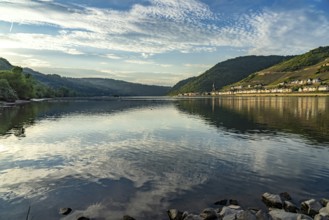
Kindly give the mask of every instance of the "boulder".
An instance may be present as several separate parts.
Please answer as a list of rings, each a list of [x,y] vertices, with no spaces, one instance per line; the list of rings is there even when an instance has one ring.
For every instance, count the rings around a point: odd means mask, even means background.
[[[282,201],[279,195],[273,194],[271,194],[267,192],[262,195],[262,200],[265,204],[266,206],[271,207],[282,209]]]
[[[180,211],[176,209],[171,209],[167,211],[168,216],[170,220],[182,220],[183,218],[182,219],[183,212]]]
[[[312,199],[302,202],[301,207],[301,211],[305,214],[309,215],[309,216],[313,217],[317,214],[318,214],[320,210],[322,207],[323,206],[319,202],[314,199]]]
[[[257,220],[256,215],[254,215],[251,211],[247,210],[241,212],[237,214],[236,215],[236,220]]]
[[[320,203],[323,204],[321,205],[325,207],[329,202],[329,199],[322,198],[321,200],[320,198]]]
[[[223,205],[223,206],[227,205],[228,200],[226,199],[224,199],[222,200],[217,201],[213,204],[216,205]]]
[[[314,218],[314,220],[329,220],[329,216],[322,216],[321,214],[317,214]]]
[[[229,202],[230,205],[239,205],[238,201],[233,199],[230,199]]]
[[[63,215],[67,215],[71,213],[72,209],[70,208],[60,208],[59,210],[59,214]]]
[[[219,214],[222,218],[226,217],[233,214],[235,217],[236,215],[237,214],[243,211],[242,209],[238,209],[237,207],[240,207],[238,206],[236,207],[237,209],[232,208],[225,206],[224,206]]]
[[[184,211],[182,215],[182,219],[184,219],[190,214],[186,211]]]
[[[296,205],[289,201],[284,201],[284,210],[288,212],[297,213],[298,209],[299,210],[297,206]]]
[[[283,201],[291,201],[292,199],[289,193],[287,192],[283,192],[279,194],[279,195]]]
[[[136,219],[128,215],[124,215],[126,216],[123,216],[123,220],[134,220]]]
[[[263,211],[264,210],[259,210],[256,214],[256,216],[257,220],[269,220],[269,218],[268,214]]]
[[[236,220],[236,214],[228,214],[230,215],[226,215],[221,219],[224,220]]]
[[[271,215],[272,220],[313,220],[312,218],[306,215],[302,214],[286,212],[284,210],[280,209],[276,209],[269,212],[270,217]]]
[[[319,210],[319,214],[322,216],[329,216],[329,203],[327,203],[326,207],[324,207]]]
[[[200,217],[204,220],[217,220],[218,218],[217,214],[215,210],[211,208],[206,208],[208,209],[204,209],[200,214]]]
[[[185,216],[183,220],[203,220],[199,215],[187,214],[189,215]]]
[[[76,219],[79,220],[89,220],[91,219],[83,216],[80,217]]]
[[[238,205],[229,205],[228,207],[232,209],[239,210],[241,210],[241,207]]]

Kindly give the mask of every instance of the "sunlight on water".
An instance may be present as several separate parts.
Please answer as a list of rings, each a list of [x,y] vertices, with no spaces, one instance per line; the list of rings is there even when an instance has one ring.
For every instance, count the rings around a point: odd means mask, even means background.
[[[288,191],[297,198],[303,198],[310,195],[321,197],[328,190],[329,166],[327,159],[329,155],[328,139],[322,134],[328,134],[328,99],[320,101],[289,99],[227,99],[174,100],[136,100],[54,103],[33,104],[20,108],[2,110],[4,116],[11,116],[13,121],[2,119],[0,142],[0,219],[23,219],[27,209],[31,204],[34,219],[59,219],[58,208],[68,206],[77,210],[74,215],[84,212],[92,216],[108,219],[120,219],[125,213],[137,218],[160,219],[164,217],[166,208],[174,207],[191,210],[203,208],[224,197],[234,197],[248,203],[247,197],[257,198],[265,191],[279,192]],[[307,133],[309,127],[314,130]]]

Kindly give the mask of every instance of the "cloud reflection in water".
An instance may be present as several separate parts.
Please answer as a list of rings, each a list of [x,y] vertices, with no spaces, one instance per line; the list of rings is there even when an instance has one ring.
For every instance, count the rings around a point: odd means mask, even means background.
[[[0,172],[0,196],[4,203],[23,203],[26,199],[31,200],[34,214],[38,220],[45,216],[49,219],[58,219],[58,214],[53,211],[54,207],[70,206],[96,216],[111,219],[121,218],[125,214],[140,217],[159,219],[178,197],[182,197],[184,203],[188,203],[191,208],[199,206],[187,200],[190,194],[199,193],[213,197],[243,191],[248,187],[248,192],[242,192],[248,195],[263,190],[276,188],[300,193],[304,188],[310,186],[308,181],[295,182],[306,177],[317,178],[328,177],[329,164],[317,162],[326,160],[329,149],[321,149],[316,152],[298,137],[281,133],[234,133],[222,127],[206,123],[201,116],[186,114],[171,104],[166,105],[141,107],[120,112],[91,114],[81,113],[68,114],[55,118],[42,118],[26,129],[26,137],[18,138],[13,135],[1,139]],[[194,201],[205,206],[207,201]],[[308,174],[309,169],[314,169],[313,173]],[[210,189],[202,191],[202,187],[207,187]],[[308,155],[315,156],[310,159]]]

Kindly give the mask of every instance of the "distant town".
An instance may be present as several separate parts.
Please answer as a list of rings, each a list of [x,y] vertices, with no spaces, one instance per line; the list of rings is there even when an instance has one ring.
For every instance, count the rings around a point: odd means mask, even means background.
[[[251,85],[243,86],[244,85],[231,86],[229,90],[216,91],[214,84],[211,92],[202,92],[204,93],[193,92],[180,94],[177,96],[205,96],[210,95],[214,96],[219,95],[224,95],[247,94],[260,94],[283,93],[298,93],[325,92],[329,92],[329,85],[325,84],[322,84],[322,81],[319,77],[314,79],[310,78],[306,80],[296,80],[288,82],[284,82],[280,83],[275,87],[270,88],[262,84]]]

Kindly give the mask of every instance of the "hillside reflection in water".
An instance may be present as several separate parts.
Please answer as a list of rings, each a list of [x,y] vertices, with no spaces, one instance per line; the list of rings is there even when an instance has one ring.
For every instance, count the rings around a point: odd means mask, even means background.
[[[329,97],[228,97],[222,98],[200,99],[192,99],[183,101],[178,105],[179,109],[190,114],[200,115],[211,124],[217,127],[223,127],[227,129],[231,129],[241,133],[248,132],[269,132],[278,131],[304,135],[312,141],[320,142],[329,142]]]
[[[264,98],[251,98],[167,99],[135,99],[131,98],[100,101],[81,100],[77,101],[41,103],[0,109],[0,219],[24,219],[29,205],[33,219],[59,219],[58,207],[72,207],[78,214],[87,210],[90,216],[105,219],[121,219],[124,214],[132,215],[137,219],[166,219],[165,210],[172,207],[198,212],[221,198],[236,198],[247,206],[261,206],[258,196],[265,191],[276,192],[288,191],[296,199],[324,197],[329,190],[329,164],[326,160],[329,156],[328,137],[328,98]]]

